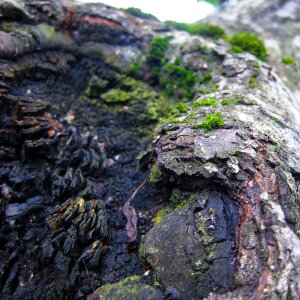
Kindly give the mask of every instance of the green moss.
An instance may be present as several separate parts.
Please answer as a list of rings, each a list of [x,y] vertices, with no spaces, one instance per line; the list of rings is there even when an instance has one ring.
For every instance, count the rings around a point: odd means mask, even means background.
[[[153,219],[153,224],[156,225],[160,223],[164,218],[166,215],[172,211],[172,209],[168,208],[163,208],[165,209],[161,209],[156,215]]]
[[[272,116],[272,120],[278,124],[282,124],[281,120],[277,119],[279,118],[273,117]]]
[[[102,94],[101,97],[104,101],[104,102],[108,104],[113,103],[122,103],[127,102],[132,98],[132,94],[122,90],[118,89],[111,89],[106,93]]]
[[[154,226],[158,224],[164,219],[166,215],[172,212],[177,209],[179,209],[186,205],[186,204],[191,202],[194,201],[194,195],[190,195],[190,193],[183,192],[182,190],[178,189],[174,189],[172,193],[172,195],[170,199],[171,202],[169,206],[164,208],[159,211],[153,219]]]
[[[159,281],[158,280],[157,276],[154,276],[154,282],[153,283],[154,287],[162,288],[162,287]]]
[[[166,21],[165,23],[170,26],[171,26],[176,29],[179,30],[185,31],[192,35],[198,35],[208,37],[215,39],[224,38],[226,35],[224,29],[219,26],[205,23],[201,22],[191,24],[187,23],[180,23],[173,21]]]
[[[201,81],[203,83],[207,83],[212,81],[212,74],[210,72],[206,72],[203,77]]]
[[[180,98],[184,98],[190,101],[193,97],[193,88],[197,81],[199,81],[199,77],[194,73],[188,70],[184,67],[175,62],[176,63],[169,64],[164,68],[162,74],[160,78],[161,84],[164,91],[168,96],[174,96]]]
[[[101,286],[98,291],[98,293],[102,300],[103,299],[107,299],[107,297],[112,289],[113,289],[114,285],[112,284],[106,284],[102,286]]]
[[[237,103],[239,99],[237,98],[232,98],[230,99],[223,99],[221,102],[222,105],[225,106],[233,106]]]
[[[158,20],[154,15],[147,13],[143,12],[141,9],[133,7],[129,7],[125,9],[123,9],[123,10],[129,13],[130,13],[130,14],[143,19],[152,20],[150,19],[154,20]]]
[[[143,241],[141,241],[140,244],[138,251],[139,257],[141,259],[143,259],[145,251],[145,245]]]
[[[140,70],[141,69],[141,65],[138,63],[134,63],[130,65],[129,68],[129,73],[133,75],[137,74]]]
[[[85,92],[87,96],[91,98],[98,97],[99,97],[101,93],[105,90],[109,83],[107,80],[104,80],[96,76],[93,76],[90,81],[88,86]]]
[[[169,119],[168,122],[172,124],[180,123],[180,120],[178,119]]]
[[[127,91],[131,91],[135,89],[136,87],[140,87],[140,82],[137,80],[133,78],[122,74],[123,75],[118,74],[116,77],[116,78],[118,82],[118,87]]]
[[[166,116],[162,118],[160,118],[159,126],[157,127],[157,131],[160,131],[162,126],[169,124],[185,123],[189,123],[194,115],[194,112],[189,112],[187,104],[183,103],[179,103],[175,105],[170,105],[169,110],[169,114],[166,114]],[[185,113],[185,114],[189,113],[189,114],[184,116],[183,113]]]
[[[204,94],[208,94],[212,92],[212,89],[204,87],[201,87],[199,90],[200,93]]]
[[[219,112],[214,114],[209,114],[206,116],[206,120],[202,123],[194,125],[193,128],[197,129],[200,128],[204,129],[205,132],[208,132],[212,130],[213,129],[222,127],[224,124],[224,120],[221,116]]]
[[[140,277],[136,275],[134,276],[128,277],[122,280],[121,282],[117,283],[119,285],[126,284],[130,282],[132,282],[139,281],[140,279]]]
[[[284,64],[291,65],[296,65],[296,61],[291,57],[282,57],[282,61]]]
[[[155,183],[161,181],[163,177],[163,174],[160,168],[160,167],[157,163],[152,166],[150,174],[149,181]]]
[[[0,25],[1,30],[2,30],[8,33],[12,32],[14,29],[14,25],[10,23],[4,23]]]
[[[138,276],[132,276],[126,278],[119,282],[115,284],[114,284],[113,288],[114,292],[112,296],[108,295],[108,298],[112,300],[116,300],[136,297],[138,294],[139,289],[140,277]]]
[[[180,57],[176,57],[175,62],[176,65],[180,65],[182,62],[182,58]]]
[[[208,98],[206,99],[202,99],[198,100],[193,103],[192,108],[195,108],[201,106],[211,106],[216,104],[217,100],[214,98]]]
[[[177,209],[181,208],[186,204],[188,203],[188,199],[187,199],[182,191],[178,189],[174,189],[170,200],[171,200],[171,204],[173,209]]]
[[[153,89],[144,82],[135,79],[125,75],[116,75],[114,82],[113,80],[114,87],[108,90],[107,87],[108,82],[97,77],[95,77],[91,80],[89,85],[85,92],[87,96],[83,95],[79,98],[83,101],[107,110],[111,113],[126,113],[131,123],[136,125],[141,123],[146,124],[151,124],[157,122],[162,117],[166,115],[170,112],[170,107],[169,100],[162,96],[161,96]],[[137,127],[136,132],[139,135],[141,131],[141,127]],[[148,134],[151,130],[150,127],[143,127],[147,128]],[[143,130],[144,133],[147,130]]]
[[[235,46],[235,45],[231,47],[230,51],[234,53],[243,53],[243,49],[241,47],[237,46]]]
[[[249,89],[250,88],[254,86],[257,80],[257,78],[253,76],[250,80],[248,84]]]
[[[254,55],[260,59],[264,61],[266,61],[267,57],[267,52],[264,44],[262,40],[258,38],[255,34],[248,32],[243,32],[241,33],[237,33],[232,36],[229,42],[234,47],[238,47],[245,51],[246,51]]]
[[[181,113],[186,113],[188,110],[187,104],[182,102],[181,102],[177,104],[176,104],[175,108]]]
[[[158,36],[154,38],[150,44],[149,47],[147,55],[147,60],[151,63],[157,66],[161,66],[162,65],[164,56],[169,46],[169,42],[171,38],[172,37],[164,37]]]
[[[253,62],[252,61],[251,66],[255,68],[259,68],[260,67],[259,62],[255,61],[256,62]]]

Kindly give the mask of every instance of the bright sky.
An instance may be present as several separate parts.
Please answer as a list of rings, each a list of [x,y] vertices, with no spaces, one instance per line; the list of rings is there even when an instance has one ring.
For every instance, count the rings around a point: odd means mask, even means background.
[[[213,6],[205,2],[197,2],[197,0],[98,0],[78,0],[84,2],[100,2],[108,4],[115,7],[125,8],[128,7],[134,7],[139,8],[143,11],[154,15],[160,19],[161,21],[172,20],[179,22],[185,22],[190,23],[195,22],[203,18],[214,11]]]

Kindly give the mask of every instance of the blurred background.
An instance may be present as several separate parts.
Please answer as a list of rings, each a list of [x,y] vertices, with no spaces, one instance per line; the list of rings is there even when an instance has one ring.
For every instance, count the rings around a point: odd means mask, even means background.
[[[133,7],[141,9],[143,12],[151,14],[155,16],[162,21],[170,20],[179,22],[192,23],[204,18],[211,13],[215,11],[220,5],[227,4],[234,5],[238,0],[232,0],[228,1],[224,0],[209,0],[205,1],[189,0],[176,0],[178,1],[170,0],[98,0],[77,0],[80,2],[101,2],[115,7],[122,8]]]

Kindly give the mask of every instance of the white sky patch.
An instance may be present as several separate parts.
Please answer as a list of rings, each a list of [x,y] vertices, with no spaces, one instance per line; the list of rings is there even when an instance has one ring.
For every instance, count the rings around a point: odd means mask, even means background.
[[[214,11],[213,6],[205,2],[197,2],[197,0],[99,0],[101,1],[93,0],[76,0],[82,2],[99,2],[107,4],[115,7],[122,8],[133,7],[140,8],[143,12],[150,13],[157,17],[162,21],[171,20],[179,22],[183,22],[190,23],[195,22],[205,17]]]

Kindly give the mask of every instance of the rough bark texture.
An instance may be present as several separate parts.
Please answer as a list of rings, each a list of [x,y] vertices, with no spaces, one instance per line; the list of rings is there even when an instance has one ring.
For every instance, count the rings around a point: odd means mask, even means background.
[[[70,2],[48,1],[1,1],[0,6],[0,180],[0,296],[6,299],[165,299],[298,299],[300,295],[300,163],[299,111],[296,107],[296,88],[290,91],[274,71],[275,57],[271,56],[270,65],[245,52],[237,54],[230,51],[231,46],[222,39],[217,40],[175,31],[154,19],[142,19],[101,4],[76,5]],[[282,4],[255,1],[257,11],[272,12]],[[127,207],[131,211],[126,216],[132,224],[129,230],[122,212]],[[140,151],[139,166],[151,174],[138,171],[136,158]]]

